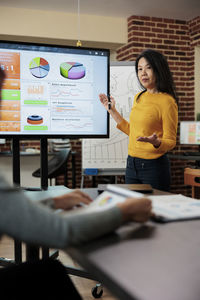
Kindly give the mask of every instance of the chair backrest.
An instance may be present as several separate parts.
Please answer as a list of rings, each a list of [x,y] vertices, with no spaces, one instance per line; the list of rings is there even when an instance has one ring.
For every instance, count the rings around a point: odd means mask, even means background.
[[[67,161],[69,158],[71,151],[71,149],[63,149],[61,150],[55,154],[55,156],[48,161],[48,178],[54,178],[65,173],[67,169]],[[32,176],[36,177],[40,177],[41,175],[41,173],[40,168],[38,169],[32,173]]]
[[[185,168],[184,173],[184,184],[193,186],[197,186],[200,187],[200,169]]]

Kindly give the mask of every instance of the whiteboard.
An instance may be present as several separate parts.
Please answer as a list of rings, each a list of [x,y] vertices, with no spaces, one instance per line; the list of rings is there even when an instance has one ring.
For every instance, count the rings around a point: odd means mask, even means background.
[[[116,128],[116,123],[111,116],[110,121],[110,138],[106,139],[86,139],[82,140],[82,169],[92,168],[103,169],[126,169],[126,161],[128,153],[128,136]],[[110,70],[110,93],[114,98],[116,102],[116,108],[125,119],[129,121],[129,115],[132,108],[134,96],[140,91],[141,91],[141,87],[138,81],[135,70],[135,62],[115,62],[111,63]]]

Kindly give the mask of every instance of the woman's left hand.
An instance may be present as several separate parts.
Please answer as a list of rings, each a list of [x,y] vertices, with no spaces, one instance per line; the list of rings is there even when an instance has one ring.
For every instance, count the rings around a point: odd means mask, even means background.
[[[160,146],[161,142],[156,133],[154,133],[150,136],[146,137],[138,137],[137,140],[138,141],[151,143],[155,148],[158,148]]]

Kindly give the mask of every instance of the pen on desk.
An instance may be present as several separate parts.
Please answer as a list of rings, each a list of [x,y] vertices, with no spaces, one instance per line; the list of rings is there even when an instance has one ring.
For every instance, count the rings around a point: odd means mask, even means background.
[[[111,108],[111,106],[110,95],[106,96],[108,97],[108,110],[112,109]]]

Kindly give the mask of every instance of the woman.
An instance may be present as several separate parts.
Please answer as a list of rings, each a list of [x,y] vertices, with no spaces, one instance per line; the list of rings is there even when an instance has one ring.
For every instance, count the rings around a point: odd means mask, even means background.
[[[170,187],[170,166],[168,158],[166,154],[169,150],[173,149],[176,144],[176,138],[178,118],[178,111],[177,100],[172,76],[166,59],[162,54],[154,50],[148,49],[141,53],[137,58],[135,66],[137,76],[144,90],[137,94],[134,99],[134,103],[130,115],[130,122],[126,121],[115,108],[115,101],[112,96],[109,102],[108,97],[104,94],[99,95],[100,100],[105,107],[117,123],[117,128],[129,136],[128,154],[125,180],[127,184],[136,183],[143,183],[151,184],[153,188],[165,191],[169,191]]]

